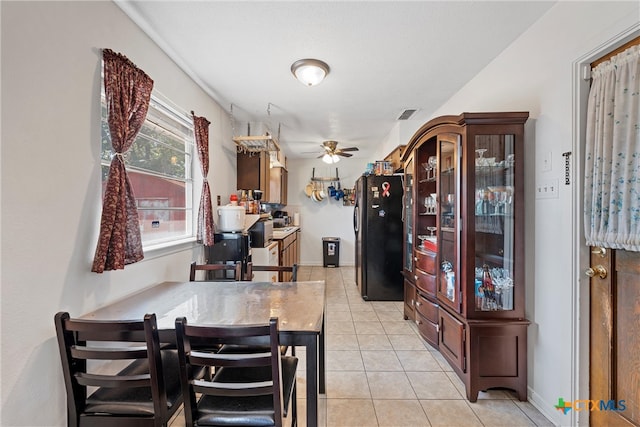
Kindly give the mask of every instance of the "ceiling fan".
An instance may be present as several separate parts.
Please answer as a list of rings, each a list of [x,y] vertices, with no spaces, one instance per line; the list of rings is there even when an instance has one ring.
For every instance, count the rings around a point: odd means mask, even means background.
[[[335,163],[339,161],[339,156],[346,157],[352,157],[352,154],[348,153],[350,151],[359,151],[358,147],[350,147],[341,149],[337,148],[338,142],[333,140],[323,141],[323,143],[321,146],[326,151],[317,158],[322,158],[325,163]]]

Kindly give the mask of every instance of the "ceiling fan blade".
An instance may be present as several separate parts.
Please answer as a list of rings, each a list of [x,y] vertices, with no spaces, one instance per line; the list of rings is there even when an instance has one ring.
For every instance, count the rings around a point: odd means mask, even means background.
[[[349,147],[347,148],[341,148],[336,151],[358,151],[360,150],[356,147]]]
[[[336,151],[336,153],[334,154],[344,157],[352,157],[352,154],[340,152],[341,151]]]

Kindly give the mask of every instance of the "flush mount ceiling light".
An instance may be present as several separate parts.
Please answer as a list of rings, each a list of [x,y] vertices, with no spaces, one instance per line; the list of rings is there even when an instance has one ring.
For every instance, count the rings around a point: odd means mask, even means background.
[[[319,84],[328,74],[330,70],[329,66],[325,62],[315,59],[302,59],[293,63],[291,67],[291,71],[296,78],[302,83],[307,86],[313,86]]]

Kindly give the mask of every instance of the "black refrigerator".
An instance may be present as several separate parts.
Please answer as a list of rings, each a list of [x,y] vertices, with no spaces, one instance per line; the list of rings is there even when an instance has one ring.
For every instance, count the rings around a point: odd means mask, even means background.
[[[356,283],[363,299],[371,301],[403,301],[404,291],[402,271],[403,231],[402,215],[403,201],[403,189],[402,176],[398,175],[386,176],[362,176],[356,182],[356,203],[354,208],[355,260]]]

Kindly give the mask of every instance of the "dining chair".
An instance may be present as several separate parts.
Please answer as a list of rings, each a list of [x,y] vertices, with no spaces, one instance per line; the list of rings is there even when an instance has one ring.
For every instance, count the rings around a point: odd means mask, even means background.
[[[205,273],[205,279],[201,281],[231,280],[241,280],[242,276],[242,265],[239,261],[234,264],[229,264],[225,263],[221,264],[197,264],[196,262],[192,262],[190,266],[190,272],[189,281],[196,281],[196,272],[199,271],[211,272],[224,271],[224,278],[208,278],[209,275]],[[228,272],[233,272],[233,278],[228,277]]]
[[[68,312],[58,312],[54,319],[67,395],[67,426],[116,426],[120,427],[137,426],[166,426],[172,416],[183,402],[181,385],[177,372],[179,368],[177,348],[165,349],[160,344],[155,314],[146,314],[143,321],[103,321],[72,319]]]
[[[298,265],[294,264],[291,266],[285,266],[263,265],[255,265],[252,263],[247,263],[247,271],[246,276],[247,280],[253,280],[253,272],[258,271],[265,271],[278,272],[278,281],[286,281],[297,282],[297,275]],[[282,273],[286,272],[291,273],[290,279],[286,280],[282,280],[283,278]]]
[[[179,357],[182,388],[185,399],[184,410],[186,426],[282,426],[291,402],[291,426],[297,425],[296,402],[296,370],[298,358],[290,356],[282,356],[279,351],[279,331],[277,318],[271,318],[268,323],[257,325],[188,325],[185,317],[177,318],[175,323]],[[237,353],[225,353],[196,349],[191,343],[209,340],[215,344],[243,345],[256,351]],[[193,371],[200,367],[208,368],[214,374],[211,380],[194,378]]]

